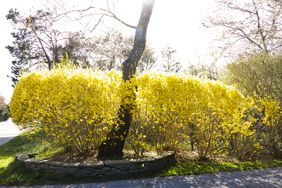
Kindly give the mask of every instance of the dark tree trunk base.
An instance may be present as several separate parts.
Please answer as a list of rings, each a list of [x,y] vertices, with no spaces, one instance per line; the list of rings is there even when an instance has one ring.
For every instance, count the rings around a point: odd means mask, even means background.
[[[131,96],[126,96],[122,100],[122,105],[120,107],[118,114],[118,120],[111,131],[107,135],[106,139],[100,144],[97,158],[98,160],[115,159],[119,159],[123,158],[123,149],[125,142],[125,140],[128,134],[132,118],[131,110],[134,106],[134,104],[123,104],[126,98],[130,101],[135,101],[135,95]],[[144,1],[139,21],[137,27],[136,27],[134,43],[133,47],[127,59],[123,62],[122,71],[122,75],[123,81],[130,81],[134,77],[138,63],[144,51],[146,44],[146,37],[147,29],[152,12],[154,4],[154,0],[149,1]]]
[[[121,143],[115,144],[113,144],[117,142],[117,140],[112,142],[112,140],[108,142],[103,142],[99,147],[99,152],[97,158],[98,160],[102,160],[117,159],[121,159],[123,158],[123,154],[122,149],[124,148],[117,145],[121,145]],[[113,143],[111,144],[109,144],[109,142]]]
[[[122,159],[123,157],[123,150],[125,142],[125,140],[128,134],[132,117],[132,116],[130,112],[130,106],[126,107],[122,105],[120,108],[118,115],[118,119],[117,123],[107,135],[107,137],[105,141],[104,141],[100,144],[97,158],[98,160],[117,159]]]

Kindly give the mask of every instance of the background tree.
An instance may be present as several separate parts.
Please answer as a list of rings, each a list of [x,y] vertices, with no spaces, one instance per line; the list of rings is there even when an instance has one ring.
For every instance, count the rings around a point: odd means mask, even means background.
[[[120,70],[122,69],[122,62],[124,62],[128,56],[132,47],[134,42],[134,38],[125,36],[120,32],[116,30],[111,30],[105,34],[99,37],[94,41],[96,48],[94,49],[95,57],[95,65],[98,69],[105,70],[109,70],[113,69]],[[156,61],[155,55],[152,47],[146,45],[144,52],[137,67],[138,72],[142,72],[148,70],[152,68]]]
[[[193,65],[189,65],[187,68],[186,72],[190,75],[200,78],[212,80],[217,80],[219,79],[219,75],[218,70],[215,64],[213,63],[210,65]]]
[[[64,43],[60,49],[60,57],[64,57],[67,53],[69,58],[74,64],[79,65],[83,67],[94,67],[94,56],[96,52],[97,46],[94,40],[88,37],[82,32],[67,32],[67,37]]]
[[[61,16],[56,11],[52,14],[47,11],[39,10],[32,16],[21,16],[17,10],[11,9],[6,17],[13,23],[14,31],[12,34],[14,41],[12,45],[6,46],[14,58],[12,62],[12,71],[13,75],[11,78],[15,84],[18,80],[19,74],[23,71],[46,67],[50,70],[53,64],[57,63],[68,54],[68,58],[74,63],[83,67],[90,67],[99,70],[110,70],[112,69],[121,70],[122,63],[127,57],[134,43],[134,38],[125,36],[117,30],[111,30],[99,36],[95,37],[92,36],[83,31],[63,31],[60,29],[56,29]],[[153,49],[149,46],[147,46],[142,57],[137,69],[141,72],[148,70],[155,64],[156,60]]]
[[[277,52],[281,51],[282,43],[282,16],[281,11],[282,5],[280,1],[272,0],[248,0],[244,1],[236,0],[217,0],[217,10],[205,21],[204,25],[207,27],[217,27],[221,32],[220,41],[223,41],[223,49],[229,48],[234,55],[234,50],[238,50],[235,54],[250,52]]]
[[[14,39],[13,44],[6,47],[14,58],[12,62],[12,74],[13,72],[12,80],[14,83],[18,81],[18,78],[21,71],[37,67],[44,68],[47,64],[47,69],[51,70],[52,64],[60,62],[60,59],[64,57],[68,52],[69,59],[75,62],[82,61],[87,64],[88,62],[86,56],[92,47],[89,43],[87,38],[81,33],[61,32],[55,28],[55,19],[51,13],[41,10],[36,11],[34,15],[26,17],[20,15],[18,11],[11,8],[6,18],[11,21],[14,27],[14,32],[10,33]]]
[[[1,105],[5,104],[5,100],[3,96],[0,96],[0,105]]]
[[[168,72],[176,72],[176,73],[180,71],[181,70],[181,66],[180,62],[179,62],[175,60],[175,56],[176,50],[169,46],[167,46],[163,48],[161,54],[162,52],[162,65],[163,71]]]
[[[274,98],[279,101],[282,106],[282,56],[280,55],[271,55],[262,53],[260,54],[254,54],[250,56],[242,56],[236,61],[232,63],[227,65],[227,68],[224,79],[228,84],[233,84],[237,85],[242,92],[246,94],[251,95],[255,94],[261,97],[270,97]]]

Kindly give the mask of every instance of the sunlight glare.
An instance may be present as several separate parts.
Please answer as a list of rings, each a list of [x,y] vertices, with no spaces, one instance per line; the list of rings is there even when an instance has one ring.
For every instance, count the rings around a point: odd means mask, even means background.
[[[154,2],[156,0],[143,0],[143,3],[146,4],[150,4]]]

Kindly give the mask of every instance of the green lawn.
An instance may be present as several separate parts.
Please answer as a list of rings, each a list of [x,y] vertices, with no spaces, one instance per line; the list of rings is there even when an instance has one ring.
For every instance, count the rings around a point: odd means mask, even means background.
[[[266,168],[282,166],[282,160],[272,160],[268,161],[264,161],[246,162],[235,162],[237,163],[228,162],[212,163],[214,162],[194,163],[189,162],[185,163],[179,163],[163,172],[162,175],[164,176],[183,175],[198,174],[205,173],[209,173],[223,171],[235,171],[257,169],[262,168]]]
[[[21,153],[40,153],[39,157],[44,157],[52,155],[57,152],[61,151],[61,148],[51,147],[47,144],[43,144],[39,142],[30,139],[31,136],[42,136],[39,132],[31,131],[22,134],[4,145],[0,146],[0,185],[23,185],[42,184],[65,183],[85,182],[100,181],[94,177],[74,177],[70,175],[53,175],[42,171],[34,172],[26,168],[23,164],[19,162],[15,162],[15,158],[16,154]],[[227,162],[223,162],[219,163],[211,162],[200,163],[194,162],[183,162],[179,163],[172,167],[162,171],[156,174],[143,174],[139,176],[127,177],[130,178],[140,178],[158,176],[184,175],[195,174],[208,173],[222,171],[245,170],[252,169],[273,167],[282,166],[282,160],[272,160],[270,161],[240,162],[235,163]]]

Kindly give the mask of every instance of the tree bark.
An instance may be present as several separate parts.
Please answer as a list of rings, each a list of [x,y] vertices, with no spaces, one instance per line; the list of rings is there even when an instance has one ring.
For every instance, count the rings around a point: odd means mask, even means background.
[[[36,36],[41,47],[44,53],[45,57],[45,62],[47,62],[48,66],[48,70],[51,71],[52,66],[52,62],[44,46],[42,42],[42,40],[38,35],[36,31],[33,27],[31,27],[32,31]]]
[[[131,109],[135,104],[122,104],[118,112],[118,120],[111,130],[108,134],[105,140],[100,144],[97,158],[100,160],[111,159],[121,159],[123,156],[123,150],[126,138],[128,134],[132,119]],[[122,69],[122,77],[124,82],[129,81],[134,77],[138,63],[145,49],[146,43],[146,38],[147,28],[149,23],[153,8],[154,4],[154,0],[144,0],[140,17],[138,24],[136,28],[134,43],[133,47],[127,59],[123,62]],[[126,101],[130,97],[131,100],[135,100],[135,96],[126,96]],[[121,100],[124,101],[125,97]]]

